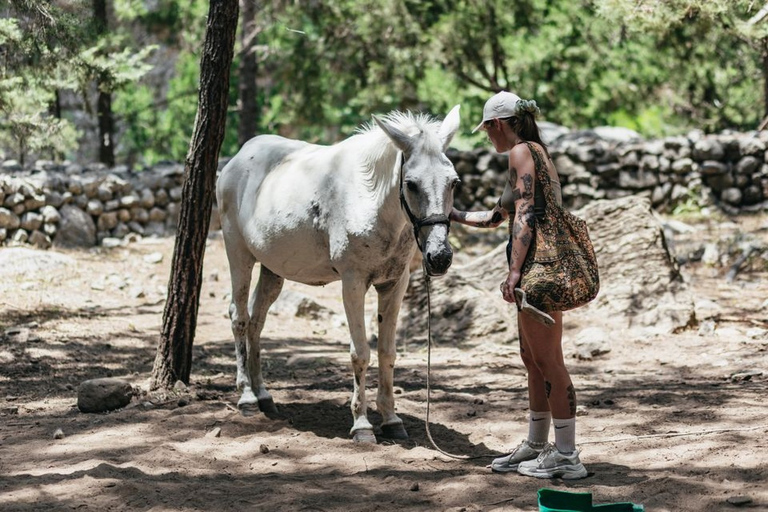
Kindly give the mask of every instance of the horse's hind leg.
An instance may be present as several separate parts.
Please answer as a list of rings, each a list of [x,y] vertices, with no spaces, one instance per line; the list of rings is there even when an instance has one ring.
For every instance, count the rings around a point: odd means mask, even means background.
[[[362,280],[353,278],[342,278],[342,285],[343,300],[351,337],[350,354],[354,377],[353,384],[353,393],[351,403],[351,409],[353,417],[353,425],[350,432],[355,442],[376,443],[373,428],[367,417],[366,382],[366,375],[370,360],[370,349],[365,331],[365,323],[364,304],[366,288]]]
[[[245,408],[257,404],[261,411],[267,413],[277,412],[273,399],[265,387],[262,376],[260,350],[260,338],[269,308],[279,296],[283,285],[284,279],[262,265],[259,280],[248,305],[249,319],[247,334],[248,341],[247,360],[248,375],[251,385],[250,389],[246,389],[238,403],[239,408]]]
[[[240,390],[250,388],[251,384],[246,367],[247,347],[247,334],[249,322],[249,315],[247,308],[252,272],[255,263],[255,259],[244,244],[240,243],[241,238],[228,236],[225,229],[225,245],[229,263],[232,290],[229,311],[231,326],[235,342],[236,363],[237,367],[236,388]]]
[[[401,420],[395,413],[395,405],[393,385],[394,370],[396,355],[395,333],[399,310],[409,282],[409,274],[406,270],[398,281],[375,286],[378,293],[378,318],[379,326],[378,349],[379,378],[377,400],[377,408],[382,417],[382,423],[381,428],[383,436],[392,439],[407,439],[408,435]]]

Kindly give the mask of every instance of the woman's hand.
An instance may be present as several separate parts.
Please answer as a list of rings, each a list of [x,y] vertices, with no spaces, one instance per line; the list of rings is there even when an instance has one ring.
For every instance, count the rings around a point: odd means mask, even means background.
[[[518,284],[520,280],[521,274],[519,270],[510,270],[506,280],[501,283],[500,288],[504,300],[508,302],[517,304],[518,308],[520,307],[515,296],[514,291]]]

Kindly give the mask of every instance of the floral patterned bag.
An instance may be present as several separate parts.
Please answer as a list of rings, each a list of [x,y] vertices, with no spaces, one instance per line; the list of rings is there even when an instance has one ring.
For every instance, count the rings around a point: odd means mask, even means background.
[[[528,143],[529,148],[534,159],[537,185],[543,193],[544,201],[544,214],[536,217],[534,236],[521,271],[522,276],[519,286],[526,294],[528,303],[543,311],[565,311],[582,306],[594,299],[599,292],[599,277],[597,259],[589,235],[586,222],[572,214],[559,205],[551,185],[551,180],[541,155],[536,147]]]

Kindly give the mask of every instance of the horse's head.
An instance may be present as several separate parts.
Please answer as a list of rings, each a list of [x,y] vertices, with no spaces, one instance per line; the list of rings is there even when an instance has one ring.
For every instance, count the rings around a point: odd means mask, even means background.
[[[439,126],[435,123],[417,124],[418,132],[410,136],[392,123],[374,116],[375,121],[402,153],[403,159],[400,171],[400,192],[402,205],[413,227],[417,243],[422,254],[426,272],[430,275],[441,275],[446,273],[452,262],[452,250],[448,241],[449,223],[448,215],[452,209],[454,189],[460,181],[453,165],[445,155],[445,151],[459,127],[459,105],[456,105]]]

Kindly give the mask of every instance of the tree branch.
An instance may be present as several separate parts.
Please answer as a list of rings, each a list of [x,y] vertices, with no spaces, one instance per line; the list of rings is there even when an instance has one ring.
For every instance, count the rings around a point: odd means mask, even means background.
[[[461,69],[457,69],[457,73],[460,78],[465,81],[481,89],[486,91],[495,93],[500,91],[500,89],[491,85],[484,84],[474,79]]]

